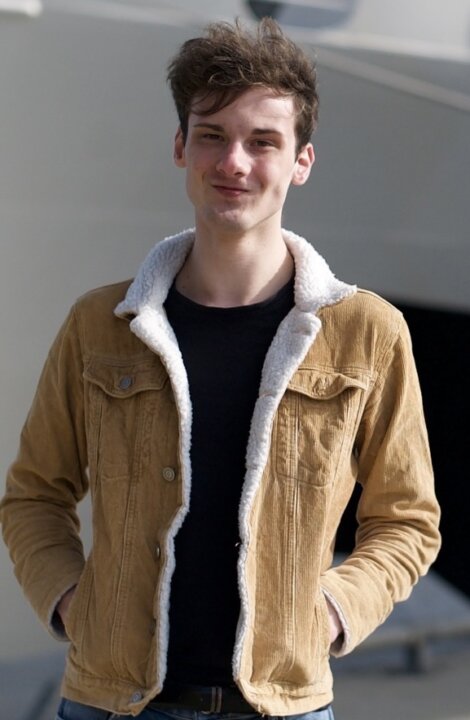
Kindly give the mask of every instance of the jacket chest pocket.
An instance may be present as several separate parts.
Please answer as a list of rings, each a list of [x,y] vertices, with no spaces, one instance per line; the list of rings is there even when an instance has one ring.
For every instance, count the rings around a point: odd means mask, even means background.
[[[276,471],[281,475],[314,485],[326,485],[333,482],[342,462],[351,454],[360,417],[364,406],[366,390],[368,385],[367,378],[351,376],[336,372],[322,372],[310,370],[299,370],[293,377],[279,406],[275,427],[276,451]]]
[[[167,374],[164,368],[157,360],[147,359],[127,365],[110,363],[105,359],[91,359],[84,372],[84,379],[88,386],[88,422],[87,427],[90,474],[91,478],[136,481],[139,475],[138,468],[147,461],[151,451],[152,426],[156,415],[164,413],[163,405],[170,413],[169,402],[164,402],[164,396],[168,400]],[[168,427],[169,421],[161,427]]]

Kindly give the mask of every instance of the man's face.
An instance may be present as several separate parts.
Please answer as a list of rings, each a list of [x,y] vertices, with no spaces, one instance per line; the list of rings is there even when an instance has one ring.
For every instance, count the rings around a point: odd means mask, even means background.
[[[308,144],[296,154],[295,118],[293,98],[286,96],[280,96],[265,88],[257,87],[248,90],[226,107],[210,115],[197,114],[205,106],[196,104],[189,116],[186,144],[179,129],[175,139],[174,159],[177,166],[185,168],[187,193],[195,208],[197,230],[236,236],[242,236],[253,231],[262,233],[279,232],[281,225],[281,213],[290,184],[301,185],[307,180],[314,158],[312,145]]]

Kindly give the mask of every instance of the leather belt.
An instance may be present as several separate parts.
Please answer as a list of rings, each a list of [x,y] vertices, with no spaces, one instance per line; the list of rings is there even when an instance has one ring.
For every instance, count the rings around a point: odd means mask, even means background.
[[[206,713],[256,713],[255,709],[246,701],[236,686],[205,686],[178,684],[165,686],[161,693],[148,703],[148,707],[156,709],[163,708],[183,708]]]

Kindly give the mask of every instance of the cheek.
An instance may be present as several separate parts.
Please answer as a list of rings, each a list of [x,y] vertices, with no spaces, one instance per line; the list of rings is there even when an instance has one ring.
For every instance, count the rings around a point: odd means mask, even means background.
[[[193,159],[186,165],[186,183],[187,187],[197,185],[199,178],[203,175],[203,171],[200,163],[199,163]]]
[[[286,196],[290,186],[290,175],[287,168],[285,174],[280,174],[272,184],[273,192],[278,199],[284,200]]]
[[[185,184],[186,194],[191,201],[195,199],[197,194],[197,184],[195,181],[194,175],[192,169],[188,168],[186,169]]]
[[[263,169],[261,175],[263,183],[268,187],[271,187],[273,192],[278,196],[285,196],[290,185],[293,171],[292,163],[283,162],[279,158],[279,162]]]
[[[194,158],[191,163],[188,167],[188,176],[190,176],[192,184],[197,184],[201,182],[208,174],[213,166],[213,164],[209,158],[205,156],[206,157],[200,158]]]

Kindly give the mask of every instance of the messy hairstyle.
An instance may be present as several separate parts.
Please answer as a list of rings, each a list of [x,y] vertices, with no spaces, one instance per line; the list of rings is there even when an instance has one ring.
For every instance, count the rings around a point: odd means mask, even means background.
[[[317,123],[318,115],[318,96],[316,86],[316,74],[314,62],[306,53],[284,34],[277,22],[267,17],[262,19],[254,32],[244,29],[238,21],[234,24],[219,22],[208,25],[203,36],[191,39],[183,43],[178,53],[170,62],[168,68],[168,80],[175,104],[184,141],[187,136],[189,114],[196,104],[209,100],[203,111],[197,110],[202,115],[209,115],[227,106],[247,90],[255,86],[264,87],[282,95],[293,97],[296,114],[295,128],[297,152],[308,143]]]

